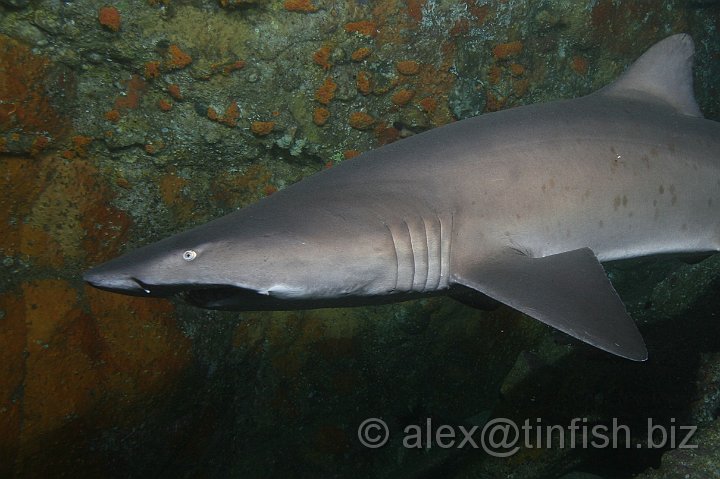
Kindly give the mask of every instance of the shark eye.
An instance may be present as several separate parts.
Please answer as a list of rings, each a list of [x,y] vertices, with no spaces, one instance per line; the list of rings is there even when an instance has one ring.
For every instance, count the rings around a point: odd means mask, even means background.
[[[182,256],[184,260],[189,262],[194,260],[197,256],[196,252],[192,250],[188,250],[184,252]]]

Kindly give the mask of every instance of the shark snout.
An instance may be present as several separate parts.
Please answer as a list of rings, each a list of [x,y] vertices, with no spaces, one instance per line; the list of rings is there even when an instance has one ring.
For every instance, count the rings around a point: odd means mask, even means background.
[[[146,296],[152,293],[150,288],[140,280],[130,275],[117,272],[108,271],[101,266],[86,271],[83,275],[83,280],[93,286],[100,289],[127,294],[142,296]]]

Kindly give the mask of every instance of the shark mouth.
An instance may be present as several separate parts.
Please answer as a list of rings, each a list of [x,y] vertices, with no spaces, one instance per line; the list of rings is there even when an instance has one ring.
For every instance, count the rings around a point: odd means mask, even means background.
[[[177,295],[184,301],[194,306],[208,309],[234,311],[283,311],[325,308],[337,308],[383,304],[413,299],[424,296],[420,294],[394,294],[375,296],[306,297],[290,297],[270,291],[260,291],[236,286],[218,285],[192,288],[187,289]]]
[[[195,288],[184,291],[179,296],[186,302],[194,306],[209,309],[237,309],[238,303],[244,300],[255,300],[259,294],[253,290],[231,286],[214,286],[210,287]]]
[[[315,307],[314,301],[300,300],[289,300],[274,296],[270,293],[260,292],[256,290],[236,286],[222,285],[212,285],[214,286],[192,287],[187,289],[178,295],[184,301],[194,306],[208,309],[242,311],[258,311],[303,309]]]

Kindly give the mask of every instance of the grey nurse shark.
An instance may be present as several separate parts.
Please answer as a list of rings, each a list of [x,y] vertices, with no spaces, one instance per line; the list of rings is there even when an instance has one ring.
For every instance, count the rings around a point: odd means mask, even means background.
[[[593,94],[577,99],[520,107],[449,124],[369,152],[306,179],[241,210],[134,251],[89,270],[83,278],[97,288],[131,295],[162,296],[182,293],[189,302],[203,308],[237,310],[279,310],[383,303],[437,294],[474,294],[494,299],[599,348],[635,361],[648,358],[645,343],[603,270],[600,262],[665,253],[720,251],[720,123],[704,119],[694,99],[692,85],[693,41],[682,33],[656,43],[615,82]]]

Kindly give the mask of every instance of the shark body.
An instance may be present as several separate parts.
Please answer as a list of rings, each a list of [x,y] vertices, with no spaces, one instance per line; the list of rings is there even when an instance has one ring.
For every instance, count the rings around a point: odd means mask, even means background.
[[[161,296],[180,293],[198,307],[235,310],[292,309],[379,303],[468,290],[506,304],[601,349],[634,360],[646,360],[648,350],[599,262],[665,253],[720,251],[720,123],[703,119],[692,91],[693,42],[681,33],[655,44],[612,85],[585,97],[511,109],[453,123],[374,150],[315,175],[239,211],[129,253],[86,272],[85,280],[96,287],[126,294]]]

